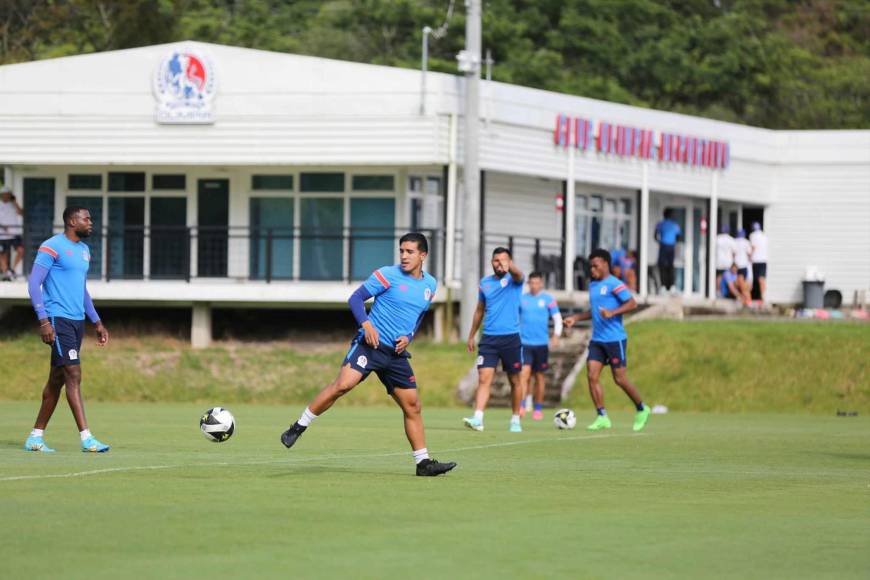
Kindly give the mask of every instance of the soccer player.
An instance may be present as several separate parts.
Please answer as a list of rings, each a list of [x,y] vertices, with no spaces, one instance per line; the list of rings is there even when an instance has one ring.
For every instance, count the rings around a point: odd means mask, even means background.
[[[678,241],[681,241],[682,233],[680,226],[672,219],[673,211],[669,208],[663,212],[663,220],[658,223],[655,228],[655,238],[659,245],[658,265],[661,273],[662,284],[667,291],[670,292],[675,283],[675,273],[674,269],[675,253],[675,248]]]
[[[523,359],[519,320],[519,307],[525,275],[513,264],[511,253],[506,247],[496,247],[492,254],[491,263],[494,274],[483,278],[480,284],[479,299],[467,341],[468,352],[474,352],[477,333],[483,321],[483,335],[478,346],[477,366],[479,375],[479,381],[473,417],[463,419],[466,426],[477,431],[484,431],[483,418],[497,364],[501,360],[503,370],[507,373],[511,385],[513,413],[509,425],[509,432],[521,432],[520,411],[522,392],[519,380]]]
[[[426,445],[424,427],[414,373],[408,361],[410,355],[406,350],[418,329],[425,313],[435,295],[437,284],[434,278],[421,269],[428,252],[428,244],[424,235],[417,233],[407,233],[399,239],[400,264],[379,268],[353,293],[348,301],[352,312],[360,326],[336,379],[320,391],[295,423],[281,435],[281,442],[288,448],[292,447],[313,421],[327,410],[342,396],[348,393],[374,371],[389,394],[403,411],[405,432],[412,449],[418,476],[437,476],[452,470],[457,463],[441,463],[429,457]],[[375,296],[371,311],[366,314],[365,301]]]
[[[108,331],[99,318],[86,287],[87,274],[91,257],[89,248],[82,240],[92,234],[93,224],[88,210],[82,207],[68,207],[63,212],[64,232],[46,240],[39,248],[28,282],[30,298],[39,320],[41,340],[51,347],[51,369],[42,397],[42,402],[33,430],[24,445],[25,450],[37,452],[54,452],[44,441],[44,432],[59,400],[61,389],[66,385],[66,396],[79,431],[82,452],[107,452],[110,447],[97,440],[88,429],[81,393],[81,376],[80,355],[85,325],[85,315],[96,327],[98,346],[106,346],[109,336]]]
[[[589,261],[592,280],[589,292],[591,310],[564,318],[566,326],[571,327],[578,321],[592,319],[592,336],[588,351],[587,372],[590,394],[597,410],[597,419],[586,428],[592,431],[611,428],[612,424],[606,412],[600,378],[602,367],[609,364],[615,382],[629,396],[637,410],[633,427],[635,432],[643,429],[650,415],[650,409],[643,402],[639,393],[627,377],[627,336],[622,321],[622,315],[635,309],[637,303],[625,284],[610,274],[611,257],[606,250],[596,249],[590,255]]]
[[[533,420],[541,420],[545,385],[545,373],[549,366],[549,320],[551,316],[554,322],[553,347],[557,344],[562,332],[563,321],[556,300],[548,293],[543,291],[544,287],[543,275],[539,272],[532,272],[528,277],[529,292],[522,295],[520,309],[520,331],[523,354],[523,364],[520,378],[524,401],[531,396],[530,378],[534,377],[534,410],[532,416]],[[520,414],[522,415],[525,408],[521,407]]]

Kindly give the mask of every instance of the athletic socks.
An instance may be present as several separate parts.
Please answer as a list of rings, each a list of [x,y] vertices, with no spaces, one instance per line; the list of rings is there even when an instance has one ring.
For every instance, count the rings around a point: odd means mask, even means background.
[[[30,436],[32,437],[36,437],[41,438],[44,434],[44,430],[42,429],[38,429],[34,428],[31,432]]]
[[[537,411],[542,411],[543,405],[542,403],[535,403],[534,406],[534,410]]]
[[[474,413],[474,419],[475,419],[482,422],[484,417],[484,411],[482,410],[475,410]]]
[[[636,404],[636,410],[639,412],[644,410],[644,406],[643,402],[639,402],[641,403]]]
[[[604,407],[599,407],[601,408],[597,408],[597,414],[600,416],[605,416],[607,415],[606,411]]]
[[[318,415],[313,414],[307,406],[297,423],[303,427],[308,427],[314,419],[318,418]]]
[[[517,414],[513,414],[511,417],[511,422],[514,423],[519,423],[520,421],[520,416]]]
[[[85,441],[92,436],[90,430],[89,432],[89,428],[84,430],[80,432],[81,441]]]
[[[424,460],[429,459],[428,448],[423,448],[418,450],[414,450],[413,453],[415,464],[420,464]]]

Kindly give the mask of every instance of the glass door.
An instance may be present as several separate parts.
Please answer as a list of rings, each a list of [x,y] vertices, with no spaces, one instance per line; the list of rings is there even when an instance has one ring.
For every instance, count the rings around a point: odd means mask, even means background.
[[[199,179],[198,184],[198,232],[197,255],[198,277],[226,277],[228,268],[228,248],[229,234],[228,225],[229,203],[229,179]]]
[[[343,235],[344,199],[337,197],[312,197],[301,199],[300,226],[301,245],[300,266],[300,278],[306,280],[341,280],[344,268]]]
[[[102,234],[103,198],[100,196],[68,196],[66,202],[68,207],[75,206],[79,206],[88,209],[93,223],[93,231],[91,236],[83,240],[88,245],[91,256],[91,260],[88,275],[88,279],[99,279],[102,275]]]
[[[257,197],[250,200],[251,235],[250,258],[250,278],[255,279],[291,279],[293,275],[294,231],[294,199],[287,197]]]

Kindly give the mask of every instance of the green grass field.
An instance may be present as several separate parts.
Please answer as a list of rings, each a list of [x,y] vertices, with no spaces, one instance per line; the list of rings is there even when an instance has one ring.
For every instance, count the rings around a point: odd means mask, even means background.
[[[55,455],[29,454],[19,450],[36,410],[35,402],[3,402],[0,407],[0,578],[187,578],[209,575],[231,578],[303,577],[454,578],[867,578],[870,573],[870,426],[869,418],[774,414],[674,413],[653,417],[645,433],[632,434],[629,413],[614,413],[615,426],[611,433],[559,432],[549,423],[527,423],[524,434],[508,434],[506,411],[490,412],[484,434],[461,428],[462,409],[427,409],[429,447],[438,459],[459,461],[459,468],[442,478],[415,478],[397,408],[361,408],[342,403],[315,423],[291,452],[279,446],[278,435],[300,406],[235,405],[237,432],[227,444],[212,444],[197,433],[201,404],[97,403],[88,407],[94,432],[115,447],[106,455],[85,455],[77,451],[77,436],[66,408],[59,408],[47,440],[59,450]]]

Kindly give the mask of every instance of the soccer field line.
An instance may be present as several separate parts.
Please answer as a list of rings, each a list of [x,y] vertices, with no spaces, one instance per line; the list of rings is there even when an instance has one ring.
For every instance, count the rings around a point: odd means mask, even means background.
[[[0,477],[0,482],[7,482],[28,480],[73,478],[124,472],[204,467],[246,466],[276,464],[284,463],[290,465],[315,462],[338,460],[348,460],[403,456],[410,455],[411,451],[398,451],[400,452],[373,453],[346,455],[331,455],[297,458],[290,457],[278,459],[235,462],[219,462],[138,466],[123,466],[82,471],[54,474],[25,475]],[[551,442],[605,439],[609,438],[646,436],[642,432],[631,434],[604,434],[554,438],[540,438],[452,448],[442,449],[438,453],[457,453],[467,451]]]

